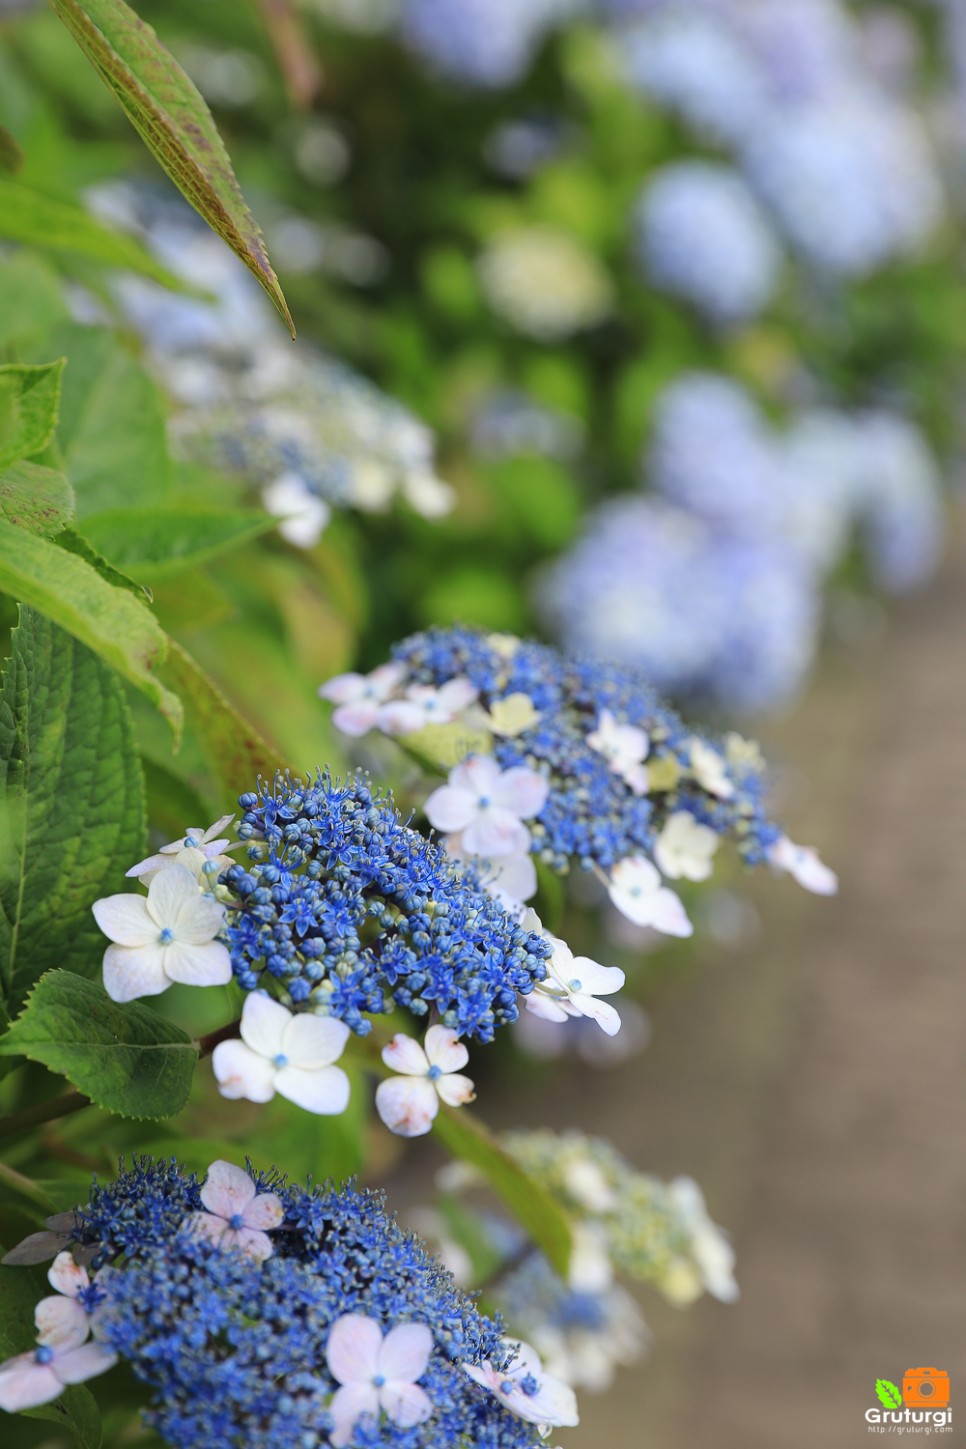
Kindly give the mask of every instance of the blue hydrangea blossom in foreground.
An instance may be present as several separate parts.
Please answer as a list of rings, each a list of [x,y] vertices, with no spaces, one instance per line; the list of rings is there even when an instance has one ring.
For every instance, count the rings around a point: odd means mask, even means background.
[[[827,894],[835,889],[835,877],[810,853],[793,846],[766,814],[763,768],[756,748],[734,735],[719,743],[691,731],[634,670],[569,658],[544,645],[463,627],[417,634],[396,647],[394,661],[369,676],[348,675],[329,681],[319,692],[337,703],[333,722],[353,735],[372,727],[415,740],[424,753],[441,727],[447,748],[466,755],[424,802],[428,823],[446,834],[447,848],[459,858],[485,862],[491,889],[516,908],[536,891],[535,859],[561,875],[573,864],[600,876],[617,908],[632,921],[680,936],[692,932],[680,900],[663,880],[706,880],[717,844],[729,839],[749,864],[766,863],[791,872],[808,888]],[[584,985],[562,953],[551,958],[551,976],[559,980],[537,988],[529,1005],[548,995],[574,1004]]]
[[[12,1412],[51,1401],[66,1384],[80,1382],[124,1360],[152,1396],[145,1422],[175,1449],[268,1449],[279,1444],[332,1446],[336,1449],[471,1449],[535,1449],[545,1427],[578,1422],[573,1392],[542,1369],[532,1350],[504,1343],[498,1323],[483,1317],[424,1246],[387,1216],[380,1195],[348,1187],[303,1189],[215,1161],[202,1182],[174,1163],[144,1159],[107,1185],[94,1184],[89,1203],[72,1215],[72,1253],[63,1250],[51,1271],[51,1284],[65,1297],[43,1300],[37,1307],[38,1347],[0,1366],[0,1406]]]
[[[393,1132],[411,1137],[428,1131],[442,1101],[455,1107],[473,1099],[473,1082],[461,1072],[469,1057],[461,1036],[488,1043],[497,1028],[518,1019],[521,1001],[545,986],[554,945],[538,928],[508,912],[469,865],[456,863],[443,848],[402,822],[390,797],[375,793],[362,774],[340,781],[320,772],[308,783],[284,775],[239,798],[243,814],[234,844],[222,832],[231,828],[231,817],[223,817],[206,831],[194,828],[127,872],[147,885],[147,894],[118,894],[95,901],[92,913],[111,942],[104,955],[104,988],[118,1003],[163,992],[173,983],[204,986],[236,982],[247,994],[237,1031],[213,1047],[213,1068],[223,1096],[267,1103],[277,1094],[316,1114],[340,1114],[349,1102],[349,1077],[338,1064],[352,1033],[368,1035],[374,1017],[402,1008],[427,1023],[423,1045],[401,1031],[382,1050],[382,1064],[394,1074],[376,1093],[377,1110]],[[547,794],[542,777],[531,775],[541,800]],[[244,864],[231,858],[242,847]]]

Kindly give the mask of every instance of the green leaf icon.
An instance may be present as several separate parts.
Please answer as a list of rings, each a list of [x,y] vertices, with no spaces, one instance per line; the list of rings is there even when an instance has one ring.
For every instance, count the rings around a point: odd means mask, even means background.
[[[901,1408],[902,1400],[901,1392],[897,1385],[886,1379],[876,1379],[876,1393],[882,1405],[888,1409]]]

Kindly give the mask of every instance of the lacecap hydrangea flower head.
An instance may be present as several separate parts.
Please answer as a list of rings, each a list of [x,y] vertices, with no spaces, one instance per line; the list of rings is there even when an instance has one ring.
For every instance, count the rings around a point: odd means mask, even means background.
[[[146,1423],[176,1449],[250,1449],[329,1444],[336,1449],[471,1449],[535,1449],[542,1436],[536,1427],[577,1423],[574,1394],[545,1371],[530,1349],[504,1342],[499,1324],[482,1316],[420,1241],[398,1229],[378,1194],[328,1186],[308,1191],[218,1160],[201,1181],[172,1162],[142,1159],[108,1185],[95,1184],[69,1229],[76,1261],[64,1250],[51,1271],[51,1282],[61,1296],[37,1305],[38,1345],[0,1366],[0,1406],[13,1412],[50,1402],[64,1385],[91,1378],[123,1360],[151,1393]]]
[[[540,643],[458,627],[421,633],[397,645],[393,662],[368,676],[348,675],[329,681],[319,692],[337,703],[333,721],[352,735],[374,728],[432,745],[432,732],[443,726],[447,748],[464,757],[423,804],[429,824],[444,834],[449,853],[479,862],[492,890],[516,908],[536,891],[535,861],[560,874],[574,865],[599,875],[616,907],[632,921],[680,936],[692,932],[680,901],[664,880],[707,880],[719,842],[729,840],[748,863],[788,869],[790,843],[766,813],[763,769],[757,750],[735,735],[720,743],[690,730],[634,670],[564,656]],[[820,881],[799,870],[798,878],[815,889],[835,889],[830,871]]]

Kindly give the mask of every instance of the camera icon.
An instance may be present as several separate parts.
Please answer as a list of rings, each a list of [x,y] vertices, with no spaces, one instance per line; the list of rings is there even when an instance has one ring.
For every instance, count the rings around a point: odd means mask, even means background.
[[[950,1381],[948,1372],[931,1367],[921,1367],[908,1369],[904,1374],[902,1385],[903,1402],[906,1407],[917,1408],[941,1408],[948,1405],[950,1397]]]

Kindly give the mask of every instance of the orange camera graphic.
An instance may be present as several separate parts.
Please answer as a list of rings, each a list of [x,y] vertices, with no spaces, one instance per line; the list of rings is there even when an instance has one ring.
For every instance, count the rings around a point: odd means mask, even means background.
[[[949,1404],[950,1396],[950,1380],[948,1372],[932,1367],[920,1367],[907,1370],[903,1376],[902,1387],[903,1402],[906,1407],[915,1408],[943,1408]]]

